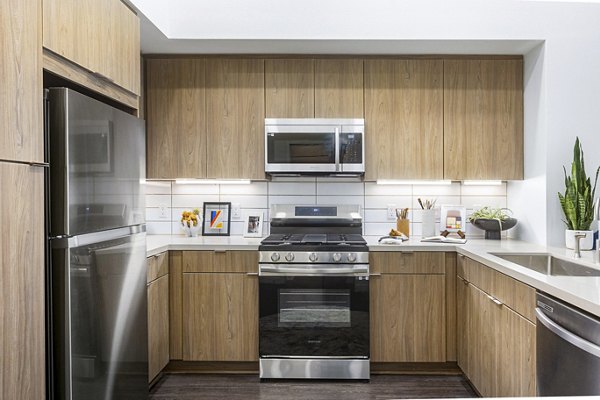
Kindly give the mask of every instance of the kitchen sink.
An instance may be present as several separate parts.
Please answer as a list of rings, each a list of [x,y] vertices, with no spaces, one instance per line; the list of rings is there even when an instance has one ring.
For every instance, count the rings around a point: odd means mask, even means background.
[[[495,256],[540,273],[557,276],[581,276],[600,277],[600,270],[592,268],[567,260],[555,257],[549,254],[537,253],[533,254],[521,253],[491,253]]]

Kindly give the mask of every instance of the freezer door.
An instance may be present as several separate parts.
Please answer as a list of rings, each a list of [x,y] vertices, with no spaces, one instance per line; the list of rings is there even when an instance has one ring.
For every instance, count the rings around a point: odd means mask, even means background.
[[[144,223],[144,201],[143,184],[145,177],[145,132],[144,121],[72,90],[64,88],[49,89],[48,125],[49,145],[51,222],[50,233],[52,237],[62,235],[76,235]]]
[[[66,240],[53,242],[53,261],[52,265],[54,326],[54,362],[56,399],[78,400],[148,399],[148,364],[145,232],[125,235],[129,229],[119,229],[112,231],[80,236]]]

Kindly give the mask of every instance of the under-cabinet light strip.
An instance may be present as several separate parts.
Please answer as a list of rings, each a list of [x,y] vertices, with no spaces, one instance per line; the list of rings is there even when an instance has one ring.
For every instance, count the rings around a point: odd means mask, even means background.
[[[185,185],[191,185],[195,184],[200,185],[210,185],[210,184],[214,185],[218,184],[222,185],[235,184],[249,184],[252,182],[249,180],[222,180],[200,179],[176,179],[175,182],[176,184]]]
[[[451,185],[452,181],[448,180],[389,180],[385,179],[383,180],[377,180],[377,185]]]
[[[464,183],[462,184],[469,186],[498,186],[502,184],[502,181],[498,180],[466,180],[462,182]]]

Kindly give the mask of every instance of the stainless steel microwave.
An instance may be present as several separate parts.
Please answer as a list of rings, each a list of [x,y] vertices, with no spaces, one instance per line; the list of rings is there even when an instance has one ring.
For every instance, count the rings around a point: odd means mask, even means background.
[[[364,119],[321,119],[308,118],[304,119],[265,119],[265,172],[275,174],[364,174],[365,168],[364,157],[365,139]]]

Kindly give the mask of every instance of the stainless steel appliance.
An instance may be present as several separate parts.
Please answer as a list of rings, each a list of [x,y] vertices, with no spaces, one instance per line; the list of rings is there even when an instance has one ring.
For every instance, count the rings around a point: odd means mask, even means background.
[[[365,173],[364,148],[365,144],[364,135],[364,119],[265,119],[265,172],[272,174],[326,174],[359,175]]]
[[[48,261],[50,317],[51,324],[50,369],[53,375],[49,398],[75,400],[148,399],[147,311],[145,255],[146,251],[143,183],[145,176],[145,137],[143,121],[107,105],[65,88],[55,88],[46,93],[47,142],[50,168],[47,186],[50,220],[48,231],[49,256]]]
[[[358,206],[302,206],[274,205],[271,210],[271,235],[263,240],[259,248],[259,336],[260,378],[369,379],[369,271],[368,248],[362,236],[362,222]]]
[[[538,293],[536,310],[537,326],[536,330],[537,334],[537,395],[542,396],[600,396],[600,319],[592,316],[545,294]]]

